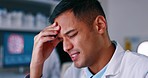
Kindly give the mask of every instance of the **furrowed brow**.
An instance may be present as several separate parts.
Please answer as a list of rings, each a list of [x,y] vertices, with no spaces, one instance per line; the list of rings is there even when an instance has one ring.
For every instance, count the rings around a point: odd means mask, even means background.
[[[67,35],[71,33],[72,32],[76,31],[76,29],[72,29],[64,33],[64,35]],[[63,39],[61,35],[58,35],[59,40],[60,39]]]
[[[70,33],[75,31],[77,29],[72,29],[68,31],[63,35],[68,35]]]

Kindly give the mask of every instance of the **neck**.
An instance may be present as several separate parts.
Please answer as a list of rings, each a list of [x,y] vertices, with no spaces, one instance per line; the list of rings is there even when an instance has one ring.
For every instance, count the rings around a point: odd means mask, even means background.
[[[114,43],[113,45],[110,41],[107,47],[106,47],[101,50],[99,55],[97,59],[98,59],[96,63],[90,66],[89,65],[89,70],[94,74],[95,74],[101,70],[102,68],[106,66],[112,57],[115,50]]]

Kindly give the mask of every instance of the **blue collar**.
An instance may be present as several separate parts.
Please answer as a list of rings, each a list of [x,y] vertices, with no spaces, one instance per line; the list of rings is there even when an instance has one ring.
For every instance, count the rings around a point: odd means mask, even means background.
[[[101,78],[105,72],[107,68],[107,64],[103,69],[101,69],[98,73],[94,75],[89,71],[88,66],[85,71],[88,78],[91,78],[89,77],[96,78]],[[92,76],[93,76],[94,77],[92,77]]]

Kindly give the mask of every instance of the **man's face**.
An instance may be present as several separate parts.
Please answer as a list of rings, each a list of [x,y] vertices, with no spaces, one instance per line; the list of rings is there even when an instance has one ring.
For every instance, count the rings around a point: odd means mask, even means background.
[[[63,47],[64,51],[68,53],[70,56],[76,67],[80,68],[83,67],[92,65],[96,60],[98,57],[97,58],[97,53],[99,48],[98,41],[99,40],[97,35],[97,31],[93,28],[93,24],[92,27],[88,26],[87,25],[87,24],[83,22],[78,20],[79,19],[76,19],[73,13],[74,12],[68,11],[66,12],[65,12],[56,18],[55,21],[56,22],[59,24],[57,25],[61,27],[61,28],[60,32],[58,36],[63,39]]]

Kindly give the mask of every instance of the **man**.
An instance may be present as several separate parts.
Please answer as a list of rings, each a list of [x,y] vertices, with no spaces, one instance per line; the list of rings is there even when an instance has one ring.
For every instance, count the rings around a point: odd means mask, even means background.
[[[61,40],[63,43],[63,47],[64,51],[68,53],[70,56],[73,62],[72,66],[68,69],[64,76],[64,78],[77,78],[81,77],[88,78],[148,78],[148,58],[142,55],[137,54],[132,52],[128,52],[124,51],[120,45],[115,41],[111,41],[108,34],[107,27],[107,22],[102,8],[100,4],[97,0],[62,0],[57,6],[52,14],[50,18],[50,22],[53,23],[52,25],[47,27],[41,31],[38,35],[35,36],[34,41],[34,46],[31,64],[30,67],[30,77],[33,78],[39,78],[42,76],[43,64],[47,57],[50,57],[50,55],[52,51]]]

